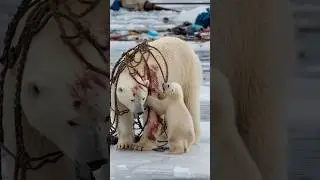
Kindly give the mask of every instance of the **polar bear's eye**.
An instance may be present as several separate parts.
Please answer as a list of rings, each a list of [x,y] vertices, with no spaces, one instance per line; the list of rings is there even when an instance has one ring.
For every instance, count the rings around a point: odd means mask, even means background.
[[[169,84],[168,83],[167,88],[169,88]]]
[[[36,83],[32,82],[28,85],[30,91],[32,95],[36,97],[40,95],[40,89],[38,85]]]
[[[123,92],[123,88],[119,87],[118,90],[119,92]]]
[[[129,101],[134,102],[134,99],[132,99]]]
[[[142,98],[142,100],[145,100],[145,98]]]

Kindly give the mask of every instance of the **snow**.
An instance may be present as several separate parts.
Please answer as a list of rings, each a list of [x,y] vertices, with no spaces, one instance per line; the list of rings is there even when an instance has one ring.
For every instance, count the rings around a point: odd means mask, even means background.
[[[117,151],[115,147],[111,147],[110,154],[111,159],[110,170],[111,174],[110,178],[116,180],[120,180],[128,178],[145,180],[156,179],[171,179],[175,178],[186,179],[192,178],[201,180],[199,179],[209,180],[210,174],[210,122],[201,122],[201,134],[200,143],[196,145],[193,145],[191,152],[181,155],[170,155],[165,152],[145,151],[141,152],[123,151]]]

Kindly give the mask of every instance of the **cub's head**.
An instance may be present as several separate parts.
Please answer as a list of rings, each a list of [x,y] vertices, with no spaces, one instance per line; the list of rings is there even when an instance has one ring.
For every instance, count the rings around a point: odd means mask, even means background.
[[[183,98],[183,91],[181,85],[175,82],[170,82],[172,83],[163,83],[162,87],[163,87],[164,92],[166,95],[166,96],[178,98],[178,99]]]
[[[126,83],[119,83],[116,90],[117,92],[117,97],[120,103],[121,103],[129,109],[133,114],[136,117],[140,115],[144,112],[144,104],[146,100],[146,98],[148,94],[148,89],[144,86],[137,84],[139,83],[127,81]],[[144,82],[147,88],[149,84],[149,80]]]

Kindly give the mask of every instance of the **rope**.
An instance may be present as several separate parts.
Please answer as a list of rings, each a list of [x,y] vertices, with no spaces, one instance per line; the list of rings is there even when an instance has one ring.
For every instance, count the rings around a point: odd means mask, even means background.
[[[150,74],[150,69],[148,61],[151,57],[155,60],[156,64],[160,70],[163,81],[166,82],[168,81],[168,67],[167,62],[160,50],[148,44],[147,41],[145,41],[123,53],[119,60],[116,63],[112,70],[111,75],[111,85],[114,85],[115,92],[110,96],[114,96],[114,109],[110,109],[115,113],[114,117],[112,121],[112,125],[110,129],[110,133],[111,139],[115,139],[117,135],[117,131],[119,116],[120,116],[129,112],[128,108],[122,111],[121,112],[118,108],[117,90],[119,77],[124,70],[128,70],[130,76],[134,79],[136,83],[145,87],[148,89],[148,95],[152,95],[150,94],[155,90],[151,88],[153,80]],[[133,126],[133,130],[141,129],[140,133],[137,135],[139,140],[145,128],[149,121],[150,117],[150,108],[148,108],[148,118],[143,126],[140,117],[134,120],[133,125],[138,125],[138,129]],[[164,72],[158,60],[152,51],[159,53],[165,65],[165,69],[166,75]],[[144,70],[142,75],[137,69],[138,65],[144,65]],[[149,86],[146,86],[142,81],[149,79]],[[138,53],[142,54],[140,59],[135,58]],[[144,55],[147,54],[147,57]]]
[[[58,25],[63,43],[67,45],[73,53],[77,56],[81,63],[85,64],[87,68],[107,77],[109,77],[108,72],[94,66],[87,61],[77,47],[78,46],[71,41],[80,38],[84,38],[95,48],[105,63],[108,64],[104,51],[109,47],[99,44],[95,37],[91,34],[90,30],[83,26],[78,19],[90,12],[99,4],[100,0],[86,1],[78,0],[79,3],[89,6],[84,12],[79,14],[73,13],[67,3],[56,0],[23,0],[19,6],[16,12],[8,26],[5,36],[4,42],[5,46],[0,61],[4,67],[0,74],[0,142],[2,147],[6,151],[15,159],[14,172],[14,180],[26,180],[26,174],[27,170],[36,170],[44,166],[45,164],[57,162],[63,156],[63,152],[60,151],[51,153],[38,157],[30,157],[26,150],[23,135],[21,97],[21,85],[23,81],[23,75],[25,66],[27,62],[27,57],[30,46],[34,37],[44,28],[48,21],[52,19],[55,20]],[[3,113],[4,85],[7,72],[15,66],[17,66],[16,89],[14,103],[15,131],[17,151],[14,153],[4,146]],[[15,46],[12,41],[16,34],[16,30],[21,20],[25,15],[29,11],[24,27]],[[76,35],[72,36],[67,36],[63,21],[69,21],[78,31]],[[60,12],[59,7],[63,6],[67,10],[67,14]],[[31,162],[41,161],[37,164],[32,166]],[[1,172],[0,174],[0,179],[3,179]],[[0,165],[2,169],[2,159]]]

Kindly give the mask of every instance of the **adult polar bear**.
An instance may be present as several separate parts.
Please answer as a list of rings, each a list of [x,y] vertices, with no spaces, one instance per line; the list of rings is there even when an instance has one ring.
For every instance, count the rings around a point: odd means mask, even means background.
[[[59,153],[48,158],[54,163],[46,163],[40,168],[27,171],[26,180],[65,180],[90,179],[89,168],[95,169],[107,163],[108,151],[107,147],[105,115],[107,110],[105,107],[109,99],[106,76],[86,70],[88,69],[60,38],[61,33],[56,20],[52,17],[38,34],[33,37],[27,56],[27,60],[24,70],[21,91],[21,106],[22,116],[21,123],[15,125],[15,95],[17,84],[17,73],[20,61],[7,71],[4,84],[3,99],[3,114],[4,146],[16,157],[4,152],[2,174],[9,180],[14,179],[17,154],[17,150],[21,150],[16,143],[19,137],[23,137],[25,150],[32,157],[39,157],[53,152],[62,151],[64,156]],[[33,4],[17,26],[12,45],[16,45],[20,37],[24,38],[27,35],[21,34],[22,30],[31,11],[35,9],[50,13],[52,9],[48,9],[49,3],[62,2],[56,6],[61,13],[65,13],[65,5],[69,5],[72,12],[79,14],[83,12],[87,6],[80,2],[71,0],[59,1],[35,1],[22,1]],[[81,18],[81,22],[85,21],[91,23],[85,23],[90,30],[97,38],[101,45],[106,45],[104,28],[106,24],[108,13],[105,8],[108,2],[107,0],[100,0],[91,11]],[[90,64],[96,67],[106,67],[106,63],[97,51],[86,39],[77,42],[78,47]],[[62,18],[63,26],[71,37],[78,33],[72,24]],[[33,161],[29,164],[34,167],[42,163],[43,158],[38,161]],[[21,127],[23,135],[17,136],[15,127]],[[34,30],[42,21],[36,21],[30,28]],[[101,179],[108,179],[106,171],[100,171],[103,173]],[[42,13],[33,13],[32,17],[39,16],[46,18]],[[104,68],[103,72],[107,72],[110,68]],[[75,163],[80,171],[76,172]],[[92,82],[97,80],[101,79],[99,83]],[[19,12],[23,9],[19,7]],[[20,174],[19,179],[23,179]]]
[[[216,155],[214,179],[221,180],[237,179],[242,180],[250,179],[255,180],[287,180],[286,152],[287,138],[287,128],[285,120],[285,102],[287,85],[293,72],[296,60],[294,42],[294,23],[289,0],[254,0],[240,1],[224,0],[214,2],[213,43],[214,67],[220,70],[222,74],[215,71],[213,79],[214,83],[213,88],[215,94],[213,98],[213,124],[214,146]],[[227,93],[229,83],[232,98]]]
[[[199,139],[200,135],[200,88],[202,80],[202,74],[200,61],[191,46],[186,42],[178,38],[170,37],[165,37],[148,43],[149,45],[158,49],[163,55],[166,61],[168,69],[166,73],[168,73],[168,82],[172,82],[174,81],[178,83],[182,86],[184,94],[184,100],[186,105],[192,116],[196,138],[196,143]],[[138,143],[133,144],[133,131],[132,124],[134,113],[139,113],[135,108],[134,102],[135,94],[132,90],[139,84],[129,75],[129,70],[125,69],[119,76],[117,89],[118,107],[120,111],[126,109],[131,110],[127,113],[119,116],[118,125],[118,142],[117,147],[121,149],[126,149],[134,145],[134,149],[146,149],[148,150],[153,147],[153,143],[148,136],[148,135],[151,130],[151,125],[154,118],[147,125],[141,139]],[[166,68],[165,64],[162,60],[161,54],[154,50],[150,50],[155,54],[155,59],[147,53],[144,54],[145,58],[148,58],[148,64],[151,69],[149,70],[154,72],[158,81],[156,85],[150,82],[150,86],[157,89],[159,91],[163,82],[160,70],[155,60],[156,58],[159,62],[160,66],[165,72]],[[115,87],[113,83],[111,90],[111,120],[114,116],[114,97]],[[141,107],[144,103],[147,95],[147,90],[145,87],[141,87],[140,94],[141,99],[140,103]],[[135,68],[142,74],[145,67],[144,62]],[[137,62],[141,58],[141,54],[137,53],[134,57]],[[146,117],[143,121],[146,122]]]

